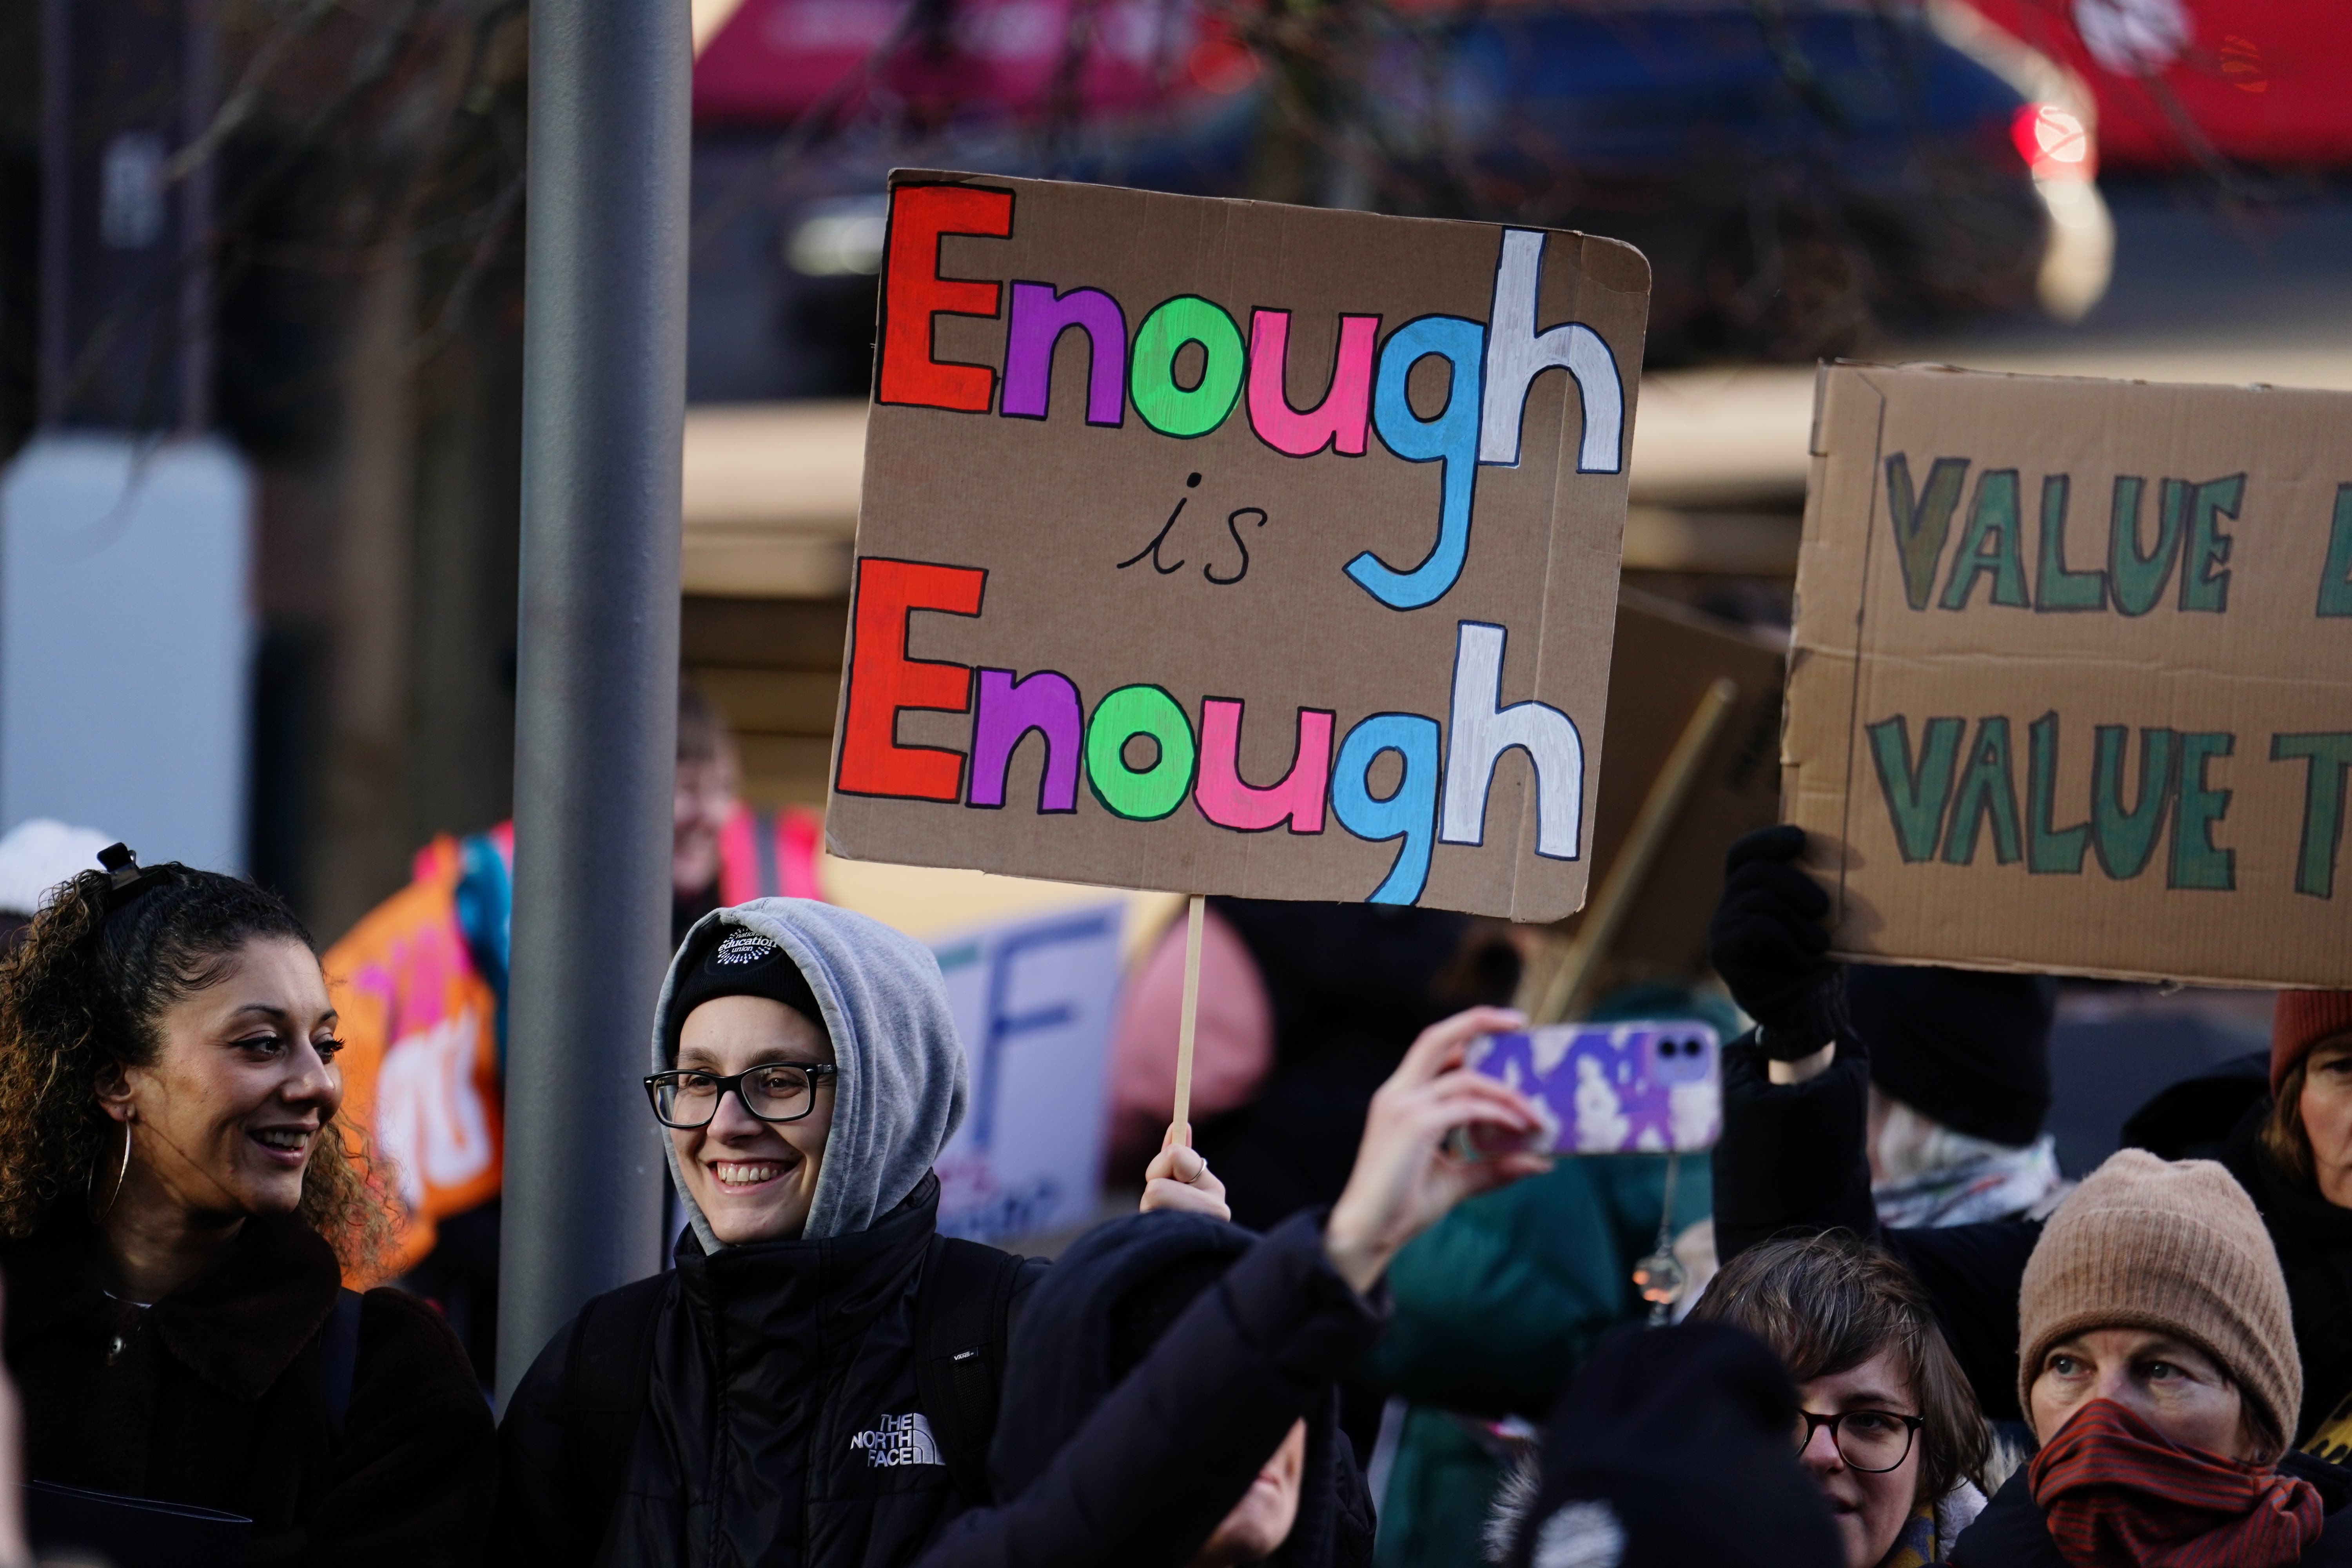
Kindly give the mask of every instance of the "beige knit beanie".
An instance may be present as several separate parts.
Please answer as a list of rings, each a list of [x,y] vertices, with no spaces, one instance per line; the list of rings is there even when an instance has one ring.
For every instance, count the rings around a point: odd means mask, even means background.
[[[2026,1267],[2020,1291],[2020,1401],[2032,1425],[2031,1386],[2049,1348],[2072,1335],[2100,1329],[2132,1328],[2172,1333],[2213,1358],[2252,1407],[2252,1427],[2264,1441],[2264,1463],[2283,1456],[2301,1407],[2302,1377],[2286,1285],[2267,1230],[2250,1198],[2224,1167],[2209,1160],[2166,1162],[2144,1151],[2127,1149],[2112,1156],[2065,1199],[2050,1220]]]

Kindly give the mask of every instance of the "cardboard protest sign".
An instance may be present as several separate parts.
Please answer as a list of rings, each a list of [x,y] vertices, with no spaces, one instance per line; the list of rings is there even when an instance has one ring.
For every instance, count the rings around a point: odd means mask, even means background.
[[[1627,246],[1570,234],[977,176],[894,174],[850,627],[826,825],[835,854],[1129,887],[1441,907],[1533,920],[1558,919],[1581,902],[1599,762],[1648,268]]]
[[[2221,984],[2352,987],[2352,881],[2340,868],[2347,771],[2352,771],[2352,395],[1837,365],[1821,380],[1784,746],[1786,811],[1822,841],[1837,900],[1836,948],[1852,956]]]
[[[943,1233],[992,1243],[1042,1235],[1084,1223],[1095,1213],[1105,1136],[1108,1063],[1120,973],[1121,905],[1114,901],[1005,922],[933,943],[969,1065],[969,1097],[965,1120],[935,1165],[941,1183],[939,1226]]]
[[[1738,688],[1735,708],[1712,744],[1619,933],[1603,958],[1603,991],[1635,981],[1687,977],[1707,970],[1706,931],[1729,845],[1743,833],[1779,821],[1780,783],[1777,757],[1785,654],[1770,637],[1638,590],[1625,589],[1619,600],[1607,716],[1610,746],[1601,777],[1591,857],[1595,879],[1604,879],[1692,713],[1715,680],[1727,677]],[[1570,935],[1583,923],[1581,914],[1559,928]]]

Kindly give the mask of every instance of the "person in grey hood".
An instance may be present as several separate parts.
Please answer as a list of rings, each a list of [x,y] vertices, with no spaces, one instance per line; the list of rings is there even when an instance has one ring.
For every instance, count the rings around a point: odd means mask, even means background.
[[[770,899],[713,912],[696,923],[673,963],[656,1013],[646,1091],[689,1222],[675,1247],[676,1269],[597,1298],[546,1347],[514,1394],[500,1428],[501,1496],[493,1554],[506,1563],[707,1568],[878,1568],[911,1563],[948,1519],[987,1500],[986,1458],[1011,1320],[1045,1265],[935,1234],[940,1184],[930,1169],[966,1109],[966,1070],[937,963],[924,946],[874,921],[809,900]],[[1223,1212],[1214,1178],[1169,1152],[1155,1163],[1145,1205]]]

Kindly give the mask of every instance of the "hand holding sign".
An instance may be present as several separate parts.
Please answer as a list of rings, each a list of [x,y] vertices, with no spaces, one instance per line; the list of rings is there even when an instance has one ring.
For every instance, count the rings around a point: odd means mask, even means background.
[[[1209,1169],[1206,1160],[1190,1147],[1191,1129],[1188,1123],[1170,1129],[1165,1145],[1145,1168],[1146,1187],[1139,1205],[1139,1212],[1167,1210],[1202,1214],[1223,1220],[1232,1219],[1223,1184]]]
[[[1756,830],[1735,842],[1727,858],[1725,889],[1709,925],[1711,962],[1741,1008],[1759,1022],[1760,1042],[1769,1056],[1789,1060],[1812,1052],[1833,1039],[1841,983],[1838,966],[1827,958],[1831,934],[1822,921],[1832,907],[1828,894],[1796,863],[1807,848],[1804,830],[1784,825]]]
[[[893,174],[851,622],[825,827],[835,854],[1195,894],[1212,893],[1388,903],[1552,921],[1584,898],[1626,495],[1624,457],[1650,279],[1631,247],[1583,236],[989,177]]]

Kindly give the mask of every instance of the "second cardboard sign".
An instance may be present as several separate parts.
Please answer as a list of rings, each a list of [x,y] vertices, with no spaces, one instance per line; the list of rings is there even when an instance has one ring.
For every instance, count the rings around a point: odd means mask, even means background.
[[[1131,887],[1450,908],[1532,921],[1559,918],[1583,900],[1649,270],[1631,247],[1583,236],[961,174],[893,174],[851,619],[826,826],[835,854]]]
[[[1788,813],[1812,834],[1837,895],[1837,951],[1857,956],[2124,977],[2328,988],[2352,987],[2352,879],[2341,863],[2352,749],[2352,397],[2342,394],[1981,374],[1924,367],[1838,365],[1822,373],[1784,748]]]

